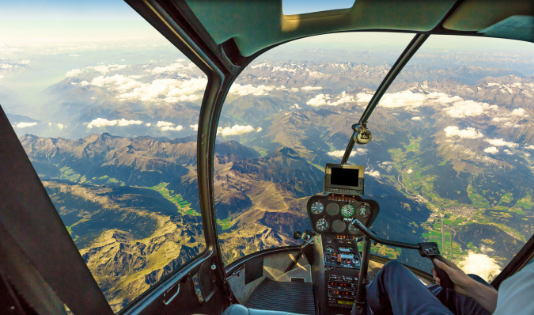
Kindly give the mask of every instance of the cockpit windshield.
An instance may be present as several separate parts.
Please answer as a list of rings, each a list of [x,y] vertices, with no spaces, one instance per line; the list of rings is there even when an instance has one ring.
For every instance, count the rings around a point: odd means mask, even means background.
[[[434,36],[429,38],[403,70],[383,97],[367,124],[374,137],[370,144],[355,146],[348,163],[365,166],[365,195],[379,202],[381,211],[372,228],[380,237],[413,242],[424,240],[437,242],[443,254],[468,272],[475,272],[489,280],[496,276],[532,235],[531,192],[533,176],[529,160],[532,148],[529,134],[532,63],[529,58],[531,45],[505,40]],[[377,47],[363,47],[372,42],[366,33],[325,36],[285,45],[266,53],[244,71],[231,89],[221,116],[218,138],[220,142],[232,141],[242,154],[217,155],[215,171],[216,207],[222,249],[227,263],[259,250],[296,243],[290,236],[294,231],[309,229],[309,220],[303,212],[308,196],[321,192],[325,162],[339,163],[352,131],[350,126],[356,122],[401,49],[383,46],[386,38],[394,38],[399,43],[406,44],[412,36],[373,33]],[[372,247],[372,254],[397,259],[411,266],[428,271],[432,266],[415,251],[376,245]]]
[[[294,231],[312,229],[306,211],[306,204],[309,197],[323,191],[324,168],[326,163],[340,163],[346,143],[352,133],[350,126],[359,119],[367,100],[367,95],[376,89],[392,65],[412,38],[412,34],[370,33],[352,33],[327,35],[301,40],[275,48],[261,56],[247,67],[232,86],[222,109],[217,135],[218,147],[231,146],[232,150],[216,150],[214,181],[215,187],[215,209],[219,232],[219,239],[225,262],[230,263],[246,255],[269,248],[299,244],[292,236]],[[357,148],[353,163],[357,162],[356,156],[365,157],[367,148]]]

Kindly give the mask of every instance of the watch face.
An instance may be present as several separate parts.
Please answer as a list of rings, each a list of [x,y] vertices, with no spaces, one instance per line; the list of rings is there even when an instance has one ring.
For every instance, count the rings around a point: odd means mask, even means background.
[[[324,208],[323,204],[320,202],[314,202],[311,207],[311,212],[314,214],[321,214],[323,212]]]

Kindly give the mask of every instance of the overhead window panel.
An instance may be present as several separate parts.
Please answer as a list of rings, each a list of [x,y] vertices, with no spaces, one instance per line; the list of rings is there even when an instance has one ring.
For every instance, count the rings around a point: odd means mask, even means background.
[[[333,10],[346,9],[351,8],[355,4],[356,0],[334,0],[330,1],[312,0],[307,1],[299,0],[282,0],[282,8],[283,14],[288,15],[303,14],[316,12]]]

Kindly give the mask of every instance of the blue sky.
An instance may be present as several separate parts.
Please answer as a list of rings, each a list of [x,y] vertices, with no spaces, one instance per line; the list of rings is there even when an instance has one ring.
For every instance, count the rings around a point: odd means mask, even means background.
[[[122,0],[16,0],[16,1],[0,1],[0,43],[18,40],[27,40],[31,38],[37,38],[41,40],[62,38],[66,40],[72,39],[81,40],[95,38],[113,37],[123,39],[129,38],[163,40],[163,37]],[[337,48],[358,48],[371,49],[371,47],[404,47],[413,35],[403,34],[392,34],[360,33],[356,36],[349,34],[336,34],[312,37],[294,42],[289,45],[296,47],[310,47],[319,46]],[[489,49],[532,50],[534,44],[516,41],[468,37],[434,36],[425,44],[424,48],[474,50]],[[351,7],[355,0],[284,0],[283,5],[284,14],[301,13],[302,9],[312,12],[337,8]]]

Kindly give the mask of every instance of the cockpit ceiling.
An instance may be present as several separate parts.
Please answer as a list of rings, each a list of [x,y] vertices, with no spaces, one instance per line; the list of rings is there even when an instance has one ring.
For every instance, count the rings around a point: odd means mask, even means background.
[[[497,35],[484,32],[487,28],[512,16],[534,16],[534,1],[506,0],[464,0],[448,15],[458,1],[454,0],[357,0],[352,8],[340,10],[325,11],[299,15],[283,15],[282,10],[282,0],[186,0],[186,2],[201,23],[217,44],[221,44],[233,38],[242,55],[249,56],[265,48],[294,39],[335,32],[366,30],[387,30],[417,32],[431,32],[441,25],[439,33],[466,32],[472,36],[474,31],[486,36],[520,39],[532,41],[528,38],[514,36],[514,29],[508,29],[508,33],[501,32]]]

